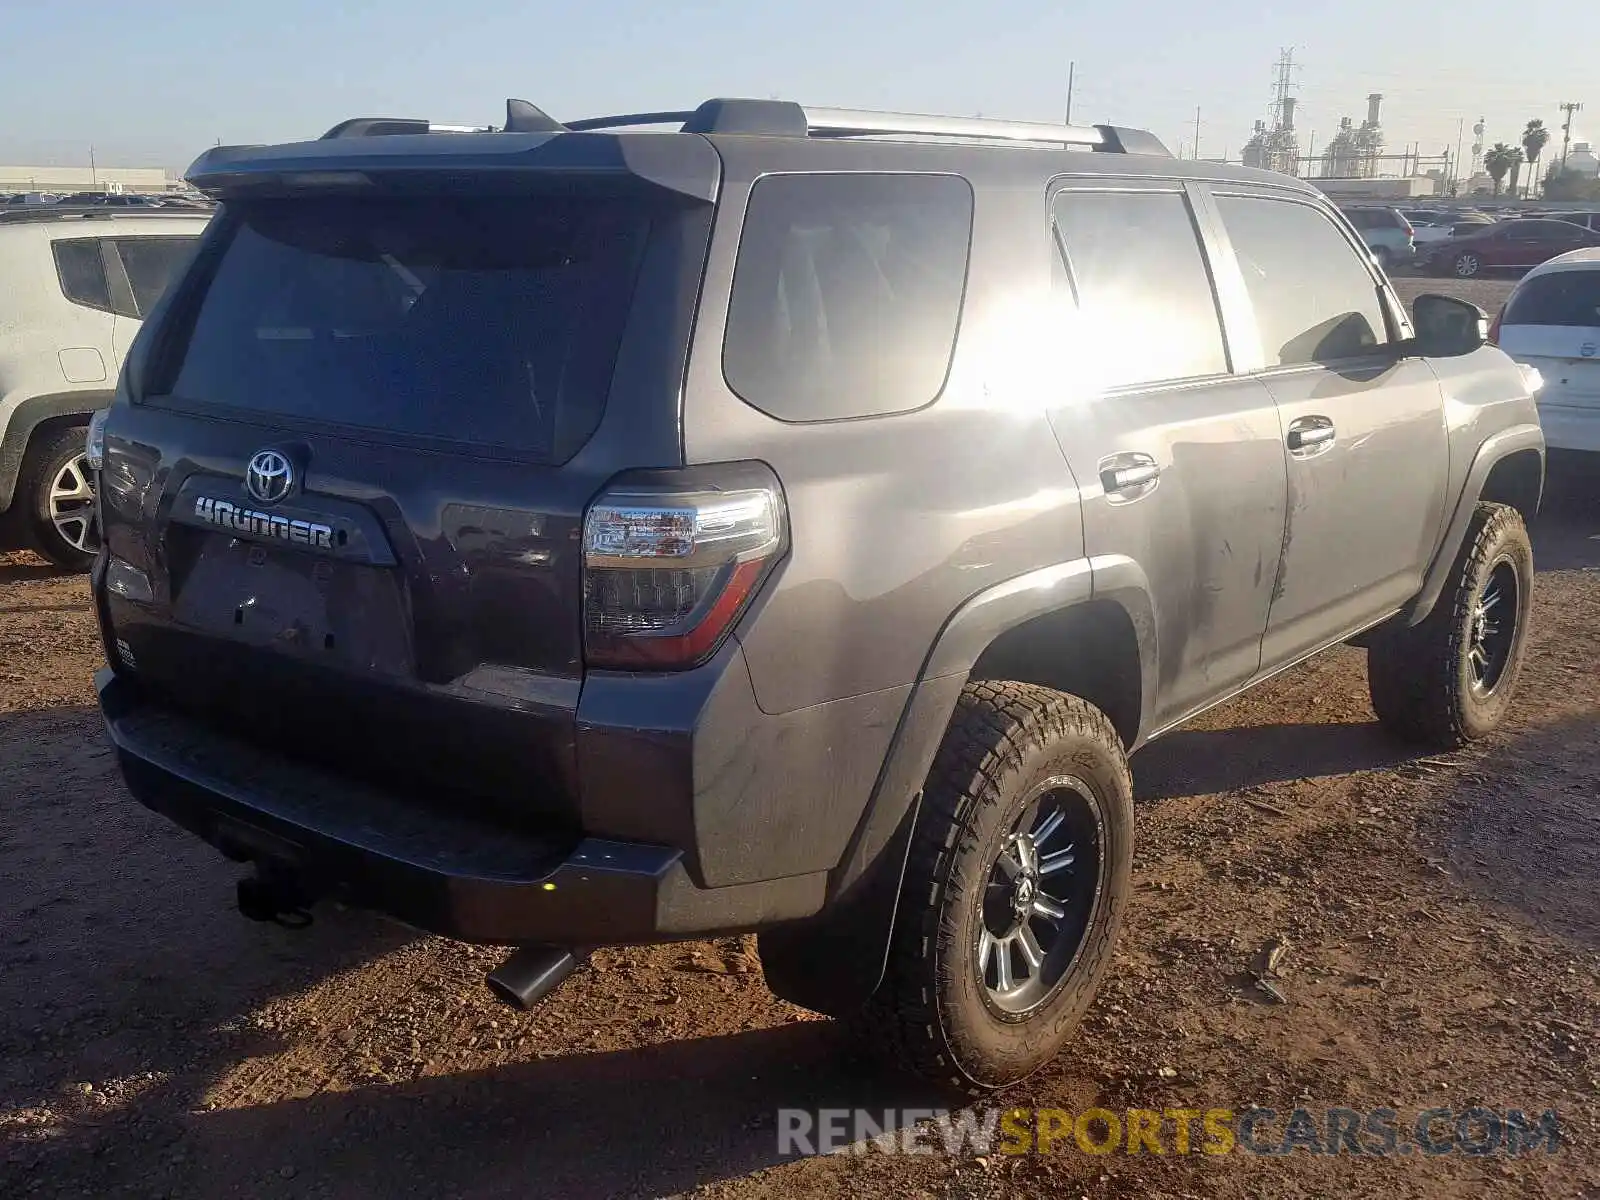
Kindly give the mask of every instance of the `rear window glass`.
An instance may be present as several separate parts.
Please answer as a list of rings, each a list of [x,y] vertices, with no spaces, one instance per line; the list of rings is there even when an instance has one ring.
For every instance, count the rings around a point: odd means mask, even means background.
[[[603,408],[649,222],[649,210],[638,200],[592,197],[300,197],[229,205],[230,229],[176,362],[166,362],[155,387],[187,403],[496,447],[555,462],[570,456],[594,430]]]
[[[62,292],[68,300],[80,305],[110,311],[111,306],[107,276],[102,258],[99,239],[71,239],[52,242],[52,249]]]
[[[1526,325],[1600,328],[1600,271],[1574,270],[1533,277],[1520,287],[1509,303],[1502,319],[1503,325]]]
[[[941,392],[953,351],[965,284],[972,217],[972,189],[956,176],[821,174],[765,177],[752,188],[735,269],[724,346],[723,368],[728,385],[746,402],[784,421],[815,421],[898,412],[925,406]]]

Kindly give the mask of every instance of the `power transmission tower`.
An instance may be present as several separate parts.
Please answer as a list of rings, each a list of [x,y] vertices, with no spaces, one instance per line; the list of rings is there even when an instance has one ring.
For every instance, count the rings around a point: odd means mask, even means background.
[[[1572,115],[1582,109],[1582,104],[1575,102],[1563,102],[1559,106],[1565,117],[1563,125],[1563,146],[1561,160],[1561,167],[1564,172],[1566,168],[1571,136]]]

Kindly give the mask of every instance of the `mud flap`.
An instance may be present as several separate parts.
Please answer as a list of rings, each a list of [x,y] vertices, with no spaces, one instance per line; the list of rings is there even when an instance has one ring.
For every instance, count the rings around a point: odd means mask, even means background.
[[[774,995],[804,1008],[834,1017],[846,1017],[862,1008],[882,982],[909,849],[923,797],[919,791],[874,863],[853,885],[815,918],[759,933],[758,946],[766,983]]]

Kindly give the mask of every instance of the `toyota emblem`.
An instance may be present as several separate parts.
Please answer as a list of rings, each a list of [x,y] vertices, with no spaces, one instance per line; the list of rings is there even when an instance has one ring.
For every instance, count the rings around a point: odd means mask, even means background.
[[[287,457],[278,451],[264,450],[254,455],[248,465],[245,480],[245,487],[250,496],[262,504],[274,504],[284,499],[290,493],[294,480],[293,469]]]

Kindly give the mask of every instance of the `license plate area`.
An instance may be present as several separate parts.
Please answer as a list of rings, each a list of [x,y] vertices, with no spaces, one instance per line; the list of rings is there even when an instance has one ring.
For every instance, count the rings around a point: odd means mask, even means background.
[[[334,666],[397,677],[414,676],[407,615],[393,569],[340,560],[216,533],[203,533],[174,598],[174,617],[189,629],[221,639]]]

